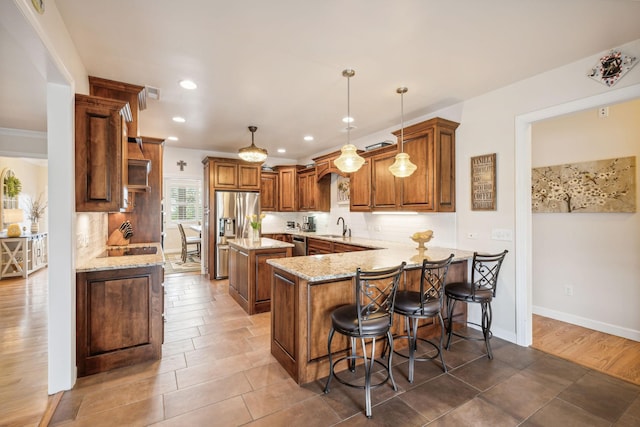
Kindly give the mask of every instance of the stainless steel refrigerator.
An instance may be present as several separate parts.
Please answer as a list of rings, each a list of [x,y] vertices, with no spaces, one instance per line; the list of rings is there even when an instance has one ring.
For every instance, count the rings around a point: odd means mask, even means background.
[[[216,244],[215,249],[216,253],[215,274],[216,279],[228,278],[228,270],[229,248],[227,240],[237,238],[249,238],[251,227],[246,215],[259,215],[260,211],[260,194],[255,192],[247,192],[225,191],[215,190],[215,221],[213,225],[215,228]]]

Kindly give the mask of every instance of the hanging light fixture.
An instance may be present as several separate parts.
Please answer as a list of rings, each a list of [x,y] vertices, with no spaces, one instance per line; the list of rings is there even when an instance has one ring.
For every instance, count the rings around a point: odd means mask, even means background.
[[[262,148],[257,147],[254,143],[254,134],[257,129],[257,126],[249,126],[248,128],[252,135],[252,142],[250,146],[246,147],[240,149],[238,154],[241,159],[250,162],[257,163],[261,163],[265,161],[267,157],[267,150]]]
[[[395,157],[395,161],[388,169],[394,176],[402,178],[410,176],[418,167],[410,161],[408,154],[403,152],[404,140],[404,136],[403,132],[404,128],[403,95],[409,90],[405,87],[400,87],[395,91],[401,95],[401,136],[399,144],[400,144],[400,152]]]
[[[341,154],[334,162],[337,168],[341,171],[347,173],[356,172],[365,162],[364,158],[358,155],[356,147],[350,143],[351,118],[350,111],[350,78],[355,75],[355,71],[352,69],[345,69],[342,73],[343,76],[347,78],[347,144],[341,148]]]

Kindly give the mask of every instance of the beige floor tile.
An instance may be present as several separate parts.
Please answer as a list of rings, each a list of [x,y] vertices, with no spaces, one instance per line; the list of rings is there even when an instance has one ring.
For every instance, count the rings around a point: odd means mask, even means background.
[[[196,385],[188,388],[165,394],[165,416],[168,418],[174,417],[202,407],[228,399],[251,391],[251,386],[243,373],[238,373],[226,377]]]
[[[257,419],[269,414],[279,411],[301,401],[317,395],[316,393],[300,387],[290,378],[287,380],[273,384],[255,391],[244,394],[243,398],[253,418]]]
[[[240,396],[236,396],[227,400],[206,406],[166,420],[152,425],[155,427],[174,427],[197,426],[207,426],[212,427],[217,426],[224,427],[241,426],[252,420],[243,400]]]
[[[75,427],[102,427],[125,426],[147,426],[163,419],[163,400],[162,396],[156,396],[152,398],[117,407],[110,410],[84,417],[79,417],[72,422],[63,424],[64,426]]]
[[[174,372],[168,372],[157,376],[119,386],[106,389],[85,395],[78,413],[78,417],[83,417],[129,404],[163,394],[177,389],[176,381]]]
[[[245,375],[251,384],[254,390],[257,390],[263,387],[272,385],[272,384],[286,380],[290,378],[289,374],[277,362],[249,369],[244,371]]]
[[[207,363],[203,363],[192,366],[176,371],[177,382],[179,389],[184,389],[191,386],[216,379],[226,377],[235,373],[241,372],[248,367],[248,361],[244,356],[240,355],[241,356],[217,360]]]

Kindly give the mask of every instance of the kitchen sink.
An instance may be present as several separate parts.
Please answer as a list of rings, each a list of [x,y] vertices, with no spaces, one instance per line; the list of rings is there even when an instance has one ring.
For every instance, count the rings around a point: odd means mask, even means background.
[[[345,236],[333,234],[324,234],[322,235],[317,235],[317,237],[337,238],[345,238]]]

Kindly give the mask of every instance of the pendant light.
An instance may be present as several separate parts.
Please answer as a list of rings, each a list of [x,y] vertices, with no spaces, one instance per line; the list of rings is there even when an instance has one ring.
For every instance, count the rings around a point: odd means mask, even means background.
[[[418,167],[410,161],[408,154],[403,152],[404,138],[403,130],[404,128],[403,95],[409,90],[405,87],[400,87],[395,91],[401,95],[401,135],[399,145],[400,143],[400,152],[395,157],[395,161],[388,169],[394,176],[402,178],[407,177],[413,174]]]
[[[262,148],[257,147],[254,143],[254,134],[257,129],[256,126],[249,126],[248,128],[252,135],[252,142],[250,146],[239,149],[239,157],[243,160],[254,163],[261,163],[265,161],[267,157],[267,150]]]
[[[350,123],[351,119],[350,110],[350,78],[355,75],[355,71],[352,69],[345,69],[342,73],[343,76],[347,78],[347,144],[341,148],[341,154],[334,162],[337,168],[344,173],[356,172],[365,162],[364,158],[358,155],[356,147],[350,143],[350,131],[351,127]]]

